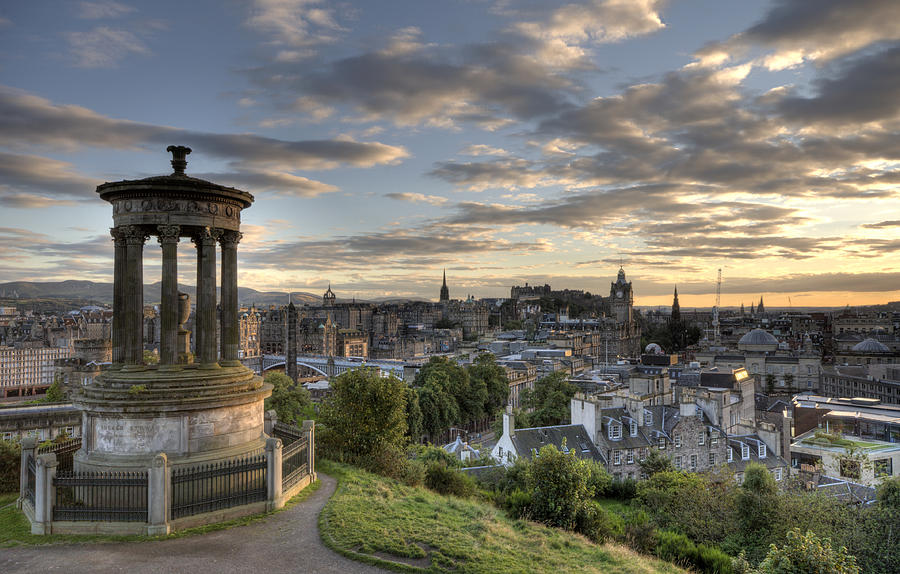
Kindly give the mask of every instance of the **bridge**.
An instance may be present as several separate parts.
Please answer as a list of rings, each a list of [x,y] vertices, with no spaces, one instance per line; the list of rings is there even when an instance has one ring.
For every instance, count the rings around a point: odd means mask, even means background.
[[[297,355],[297,365],[308,369],[324,376],[329,376],[329,359],[333,360],[333,375],[339,375],[349,370],[361,367],[376,368],[383,377],[391,374],[401,379],[404,379],[404,367],[417,368],[423,364],[423,360],[404,361],[400,360],[355,358],[356,357],[332,357],[317,355]],[[264,372],[277,367],[285,368],[286,360],[285,355],[263,355],[261,362],[261,370]]]

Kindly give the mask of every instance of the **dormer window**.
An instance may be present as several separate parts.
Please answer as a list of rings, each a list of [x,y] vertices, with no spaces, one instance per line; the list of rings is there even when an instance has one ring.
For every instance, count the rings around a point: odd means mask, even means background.
[[[750,456],[750,450],[749,445],[742,443],[741,446],[741,452],[742,460],[749,460]]]
[[[652,412],[648,411],[644,411],[644,425],[647,426],[652,426],[653,422],[653,417]]]
[[[631,418],[630,425],[630,435],[633,437],[637,436],[638,429],[638,425],[636,421],[632,419]]]
[[[664,437],[660,436],[658,439],[658,448],[661,450],[665,450],[666,446],[666,441]]]
[[[621,425],[614,423],[610,423],[608,427],[608,436],[610,440],[621,440],[622,436],[622,430]]]
[[[727,462],[731,463],[732,461],[733,463],[733,451],[730,446],[729,446],[727,450]]]
[[[765,443],[761,442],[759,444],[759,458],[762,459],[762,458],[766,458],[767,452],[767,447]]]

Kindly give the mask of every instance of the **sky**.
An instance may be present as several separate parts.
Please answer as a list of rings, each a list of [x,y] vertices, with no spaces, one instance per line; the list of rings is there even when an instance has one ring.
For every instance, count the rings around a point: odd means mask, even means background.
[[[895,0],[709,1],[601,0],[570,2],[495,0],[372,0],[346,3],[319,0],[65,1],[0,3],[0,281],[112,280],[111,208],[94,191],[98,183],[170,173],[168,144],[190,146],[187,174],[252,192],[257,201],[243,213],[239,284],[261,290],[323,292],[330,282],[339,298],[411,297],[437,300],[444,268],[452,298],[508,296],[511,285],[541,284],[607,294],[621,264],[633,283],[636,305],[669,305],[676,284],[682,306],[713,306],[718,268],[722,270],[722,306],[749,305],[764,296],[767,307],[860,305],[900,301],[900,3]],[[145,249],[145,279],[159,279],[159,247],[154,240]],[[182,279],[191,283],[194,254],[183,240],[179,262]]]

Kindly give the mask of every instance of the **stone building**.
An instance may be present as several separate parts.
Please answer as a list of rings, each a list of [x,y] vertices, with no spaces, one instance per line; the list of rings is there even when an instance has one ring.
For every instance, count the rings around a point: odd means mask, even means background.
[[[45,392],[53,382],[56,374],[56,361],[73,357],[73,351],[71,347],[62,348],[46,347],[40,341],[29,342],[19,343],[12,347],[0,347],[0,397],[33,395]]]
[[[900,405],[900,364],[870,364],[868,365],[837,365],[825,367],[822,378],[821,395],[828,397],[865,398],[876,399],[885,404]]]

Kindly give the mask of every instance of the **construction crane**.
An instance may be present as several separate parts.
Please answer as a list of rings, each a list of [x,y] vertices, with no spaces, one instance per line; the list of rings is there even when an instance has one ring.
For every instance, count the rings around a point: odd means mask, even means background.
[[[719,314],[721,294],[722,271],[720,267],[718,271],[715,306],[713,310],[714,343],[718,346],[721,342],[720,335],[720,325]]]

